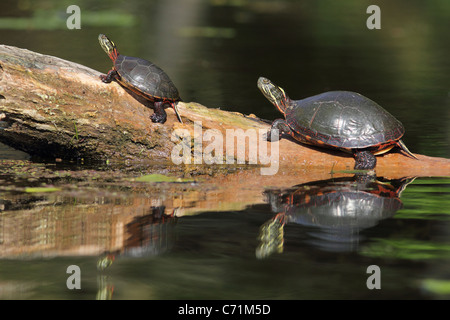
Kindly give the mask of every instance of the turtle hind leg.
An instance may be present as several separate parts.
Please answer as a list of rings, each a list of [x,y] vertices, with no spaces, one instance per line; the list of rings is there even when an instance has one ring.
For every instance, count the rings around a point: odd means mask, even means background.
[[[280,140],[279,139],[279,135],[282,133],[290,133],[291,131],[290,127],[288,125],[285,120],[281,119],[278,119],[273,122],[271,127],[266,134],[266,140],[271,142]],[[277,133],[276,129],[277,130],[279,131]]]
[[[164,102],[158,101],[159,102],[155,102],[152,108],[153,108],[154,112],[150,117],[151,121],[155,123],[165,123],[167,119],[167,115],[164,109]]]
[[[375,168],[377,162],[376,158],[374,154],[367,150],[354,150],[355,165],[354,169],[357,170],[371,170]]]
[[[402,140],[399,140],[398,142],[398,146],[409,156],[417,160],[418,160],[418,159],[415,155],[411,153]]]

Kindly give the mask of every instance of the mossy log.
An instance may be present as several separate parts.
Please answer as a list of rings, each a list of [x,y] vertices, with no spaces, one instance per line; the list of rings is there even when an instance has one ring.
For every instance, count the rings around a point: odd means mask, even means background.
[[[170,162],[172,149],[180,141],[172,141],[172,134],[175,129],[184,129],[195,135],[194,122],[201,121],[203,130],[214,128],[225,135],[225,129],[262,129],[261,133],[269,128],[268,122],[252,116],[206,107],[196,103],[179,102],[178,107],[184,123],[179,123],[172,109],[166,109],[169,118],[165,124],[152,123],[149,117],[154,112],[141,103],[117,83],[105,84],[99,79],[101,73],[87,67],[58,58],[10,46],[0,45],[0,141],[30,154],[48,158],[80,158],[97,160],[124,161],[151,161]],[[355,163],[352,157],[343,153],[305,146],[289,139],[280,139],[278,167],[306,170],[314,175],[314,171],[326,172],[352,169]],[[397,177],[410,176],[450,176],[450,159],[439,158],[417,155],[419,160],[412,159],[399,152],[391,152],[378,158],[377,175]],[[248,146],[245,156],[249,156],[251,148],[258,148],[258,144]]]

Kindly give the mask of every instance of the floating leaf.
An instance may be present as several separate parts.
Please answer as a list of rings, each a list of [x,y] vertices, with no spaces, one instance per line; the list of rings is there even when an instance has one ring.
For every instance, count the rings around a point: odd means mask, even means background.
[[[185,179],[173,177],[166,176],[161,174],[148,174],[150,175],[145,175],[135,179],[135,181],[142,182],[191,182],[195,180],[189,179]]]
[[[29,188],[25,188],[25,192],[28,193],[37,193],[50,192],[54,192],[61,191],[61,189],[60,188],[52,187],[27,187]]]

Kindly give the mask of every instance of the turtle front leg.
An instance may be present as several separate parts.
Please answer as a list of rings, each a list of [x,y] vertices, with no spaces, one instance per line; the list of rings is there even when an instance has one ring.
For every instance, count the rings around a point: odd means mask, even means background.
[[[375,155],[369,151],[365,150],[354,150],[355,165],[354,169],[357,170],[371,170],[375,168],[377,160],[376,159]]]
[[[113,69],[109,71],[108,74],[104,75],[100,75],[100,79],[105,83],[109,83],[118,76],[117,70]]]
[[[155,123],[165,123],[167,119],[167,115],[164,109],[164,107],[165,103],[160,101],[156,102],[155,102],[153,106],[154,112],[150,117],[151,121]]]
[[[290,127],[288,125],[285,120],[282,119],[278,119],[273,122],[271,127],[265,135],[266,135],[266,140],[271,142],[278,141],[279,139],[280,134],[285,133],[289,134],[291,131]],[[275,134],[275,129],[278,129],[278,134]]]

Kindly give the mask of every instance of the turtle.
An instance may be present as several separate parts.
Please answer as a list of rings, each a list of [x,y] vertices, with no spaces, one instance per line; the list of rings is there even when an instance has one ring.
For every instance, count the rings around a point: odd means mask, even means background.
[[[183,123],[177,109],[177,104],[181,99],[178,90],[169,77],[162,69],[153,63],[147,60],[139,58],[126,56],[119,54],[116,45],[105,34],[100,34],[98,38],[100,45],[114,63],[113,68],[105,75],[100,75],[100,79],[105,83],[109,83],[113,80],[118,81],[121,85],[135,94],[139,97],[142,97],[145,104],[154,110],[154,114],[149,118],[156,123],[166,123],[167,115],[164,109],[165,105],[169,105],[175,110],[178,120]]]
[[[285,119],[278,119],[273,122],[266,136],[268,141],[276,141],[279,136],[274,134],[276,129],[281,133],[289,134],[298,141],[305,144],[342,150],[348,153],[352,153],[355,159],[354,170],[373,170],[376,166],[376,155],[382,154],[397,146],[411,158],[418,159],[408,149],[401,139],[405,132],[404,126],[397,119],[375,102],[357,92],[343,91],[330,91],[300,100],[291,100],[283,89],[262,76],[256,84],[266,98],[284,115]]]

